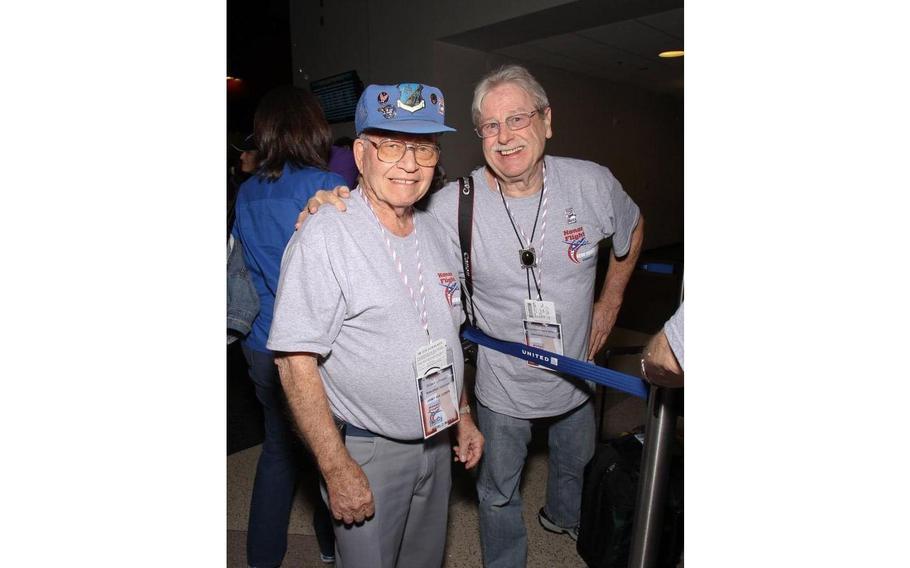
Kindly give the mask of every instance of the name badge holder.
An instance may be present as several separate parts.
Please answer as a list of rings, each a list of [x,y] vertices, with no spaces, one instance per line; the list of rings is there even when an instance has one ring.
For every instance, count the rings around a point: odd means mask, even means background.
[[[562,327],[555,306],[554,302],[525,299],[524,304],[525,317],[523,321],[523,327],[525,338],[525,343],[530,346],[563,355]],[[551,370],[529,361],[529,365],[540,369]]]
[[[418,349],[415,358],[415,370],[417,385],[418,403],[424,439],[429,438],[460,421],[457,387],[455,381],[452,350],[447,347],[445,340],[440,339]]]

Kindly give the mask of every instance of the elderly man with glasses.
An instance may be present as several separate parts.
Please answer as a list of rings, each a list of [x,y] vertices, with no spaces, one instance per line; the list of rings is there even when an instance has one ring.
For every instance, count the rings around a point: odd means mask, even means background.
[[[439,89],[419,84],[367,86],[358,102],[355,124],[358,136],[352,147],[361,178],[346,215],[331,211],[308,219],[285,248],[268,347],[274,351],[291,412],[323,475],[323,493],[335,518],[336,558],[343,567],[439,567],[443,560],[451,479],[450,434],[453,429],[455,459],[470,468],[479,462],[484,442],[470,415],[462,385],[463,365],[458,330],[464,318],[457,291],[458,258],[433,216],[412,207],[428,191],[440,153],[437,135],[453,129],[444,125],[444,100]]]
[[[591,360],[602,348],[617,319],[624,292],[640,252],[644,222],[637,207],[608,168],[588,161],[544,155],[546,142],[552,136],[553,113],[544,89],[524,67],[509,64],[486,75],[475,88],[471,113],[487,164],[471,172],[474,188],[471,260],[473,287],[472,305],[478,329],[495,338],[530,344],[574,358]],[[548,425],[549,465],[546,504],[537,514],[542,528],[577,539],[584,468],[595,450],[595,426],[591,385],[483,347],[478,351],[475,390],[478,424],[486,442],[477,482],[482,552],[487,568],[526,566],[527,540],[519,488],[533,421]],[[441,223],[453,248],[459,250],[459,184],[455,182],[428,197],[427,209]],[[611,242],[612,253],[604,285],[595,299],[596,261],[600,242]],[[319,192],[307,205],[312,214],[320,203],[331,202],[341,209],[345,206],[329,192]]]
[[[525,68],[512,65],[490,73],[475,87],[472,114],[487,165],[471,173],[476,187],[473,222],[472,272],[477,326],[491,337],[536,345],[579,359],[593,359],[605,342],[616,321],[624,292],[638,256],[643,236],[643,221],[638,208],[607,168],[591,162],[545,155],[545,142],[552,136],[553,113],[544,89]],[[478,354],[475,392],[478,424],[487,444],[477,483],[484,564],[489,567],[524,566],[528,550],[519,487],[533,420],[549,425],[549,461],[546,503],[537,516],[544,529],[577,538],[583,471],[594,451],[595,425],[591,388],[582,381],[529,365],[523,360],[481,347]],[[457,191],[440,192],[433,195],[429,207],[450,234],[457,234]],[[612,236],[612,255],[603,287],[595,300],[594,289],[598,244]]]

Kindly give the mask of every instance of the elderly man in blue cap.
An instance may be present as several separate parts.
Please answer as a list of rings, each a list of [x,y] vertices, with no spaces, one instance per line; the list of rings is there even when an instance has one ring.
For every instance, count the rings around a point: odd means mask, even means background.
[[[471,469],[480,461],[484,439],[472,420],[462,384],[463,363],[458,332],[464,317],[459,298],[458,269],[460,260],[433,217],[412,207],[429,189],[439,157],[438,134],[454,130],[444,125],[444,96],[437,88],[420,84],[367,86],[357,105],[353,151],[361,177],[346,214],[335,211],[309,218],[286,246],[268,346],[274,352],[289,404],[299,429],[314,454],[324,479],[323,494],[336,520],[336,561],[343,567],[439,567],[443,560],[451,479],[450,432],[455,440],[454,459]]]

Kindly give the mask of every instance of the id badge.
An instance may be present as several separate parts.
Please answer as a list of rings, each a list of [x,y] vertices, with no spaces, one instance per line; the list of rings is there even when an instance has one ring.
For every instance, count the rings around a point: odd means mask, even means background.
[[[540,301],[527,299],[524,301],[525,307],[525,317],[523,323],[526,345],[563,355],[563,344],[561,323],[559,323],[554,302]],[[528,365],[539,368],[548,369],[529,361]]]
[[[453,362],[449,360],[449,353],[444,340],[438,340],[418,349],[415,360],[416,364],[418,401],[424,438],[428,438],[460,421],[457,389],[455,381]]]
[[[556,324],[557,322],[555,303],[551,301],[544,301],[525,299],[524,303],[525,319],[538,322]]]

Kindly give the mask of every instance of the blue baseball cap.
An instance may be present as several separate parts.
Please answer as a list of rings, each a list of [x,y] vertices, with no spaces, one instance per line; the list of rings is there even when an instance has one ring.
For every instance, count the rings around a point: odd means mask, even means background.
[[[368,129],[376,129],[415,134],[429,134],[456,131],[444,124],[445,111],[443,94],[438,88],[418,83],[404,83],[395,85],[380,85],[372,84],[366,87],[358,101],[355,118],[355,130],[358,135]]]

